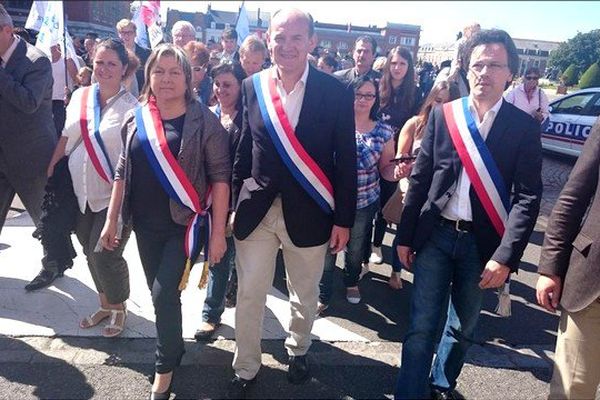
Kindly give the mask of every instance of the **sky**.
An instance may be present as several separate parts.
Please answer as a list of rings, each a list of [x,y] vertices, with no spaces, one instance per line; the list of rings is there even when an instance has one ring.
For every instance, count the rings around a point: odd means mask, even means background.
[[[517,38],[556,41],[565,41],[580,32],[584,33],[594,29],[600,29],[600,2],[594,1],[359,1],[296,1],[292,2],[272,1],[245,1],[246,9],[272,12],[288,4],[311,13],[316,21],[323,22],[346,24],[350,22],[354,25],[384,27],[387,22],[421,25],[421,37],[420,44],[448,42],[454,41],[458,32],[466,25],[472,22],[479,22],[483,28],[498,28],[506,30],[511,36]],[[161,1],[161,12],[165,20],[168,8],[186,11],[196,11],[205,12],[209,3],[213,9],[228,11],[237,11],[242,1]]]

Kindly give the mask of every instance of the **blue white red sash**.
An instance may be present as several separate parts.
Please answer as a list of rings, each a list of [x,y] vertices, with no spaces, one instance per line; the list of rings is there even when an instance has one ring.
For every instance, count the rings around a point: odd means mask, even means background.
[[[253,75],[253,84],[264,123],[278,153],[286,166],[296,180],[327,214],[331,214],[335,208],[333,186],[320,167],[306,151],[296,136],[295,132],[286,114],[279,94],[276,87],[275,69],[269,69]]]
[[[468,106],[468,97],[464,97],[443,105],[443,110],[447,126],[454,145],[467,174],[476,193],[496,231],[501,237],[504,233],[505,226],[510,208],[510,199],[502,177],[494,160],[478,129]]]
[[[101,114],[99,91],[99,87],[97,83],[82,89],[82,93],[80,113],[80,127],[82,140],[89,157],[94,168],[100,177],[108,183],[112,183],[114,176],[114,170],[107,153],[99,129]]]
[[[155,175],[170,198],[193,211],[194,215],[188,223],[185,237],[186,271],[182,278],[181,291],[185,286],[190,268],[198,256],[200,249],[200,237],[202,221],[206,218],[207,231],[205,245],[205,262],[208,258],[208,241],[210,233],[210,215],[206,210],[201,208],[200,200],[197,192],[169,148],[159,111],[156,106],[155,97],[150,97],[148,103],[135,109],[135,117],[138,137],[148,161]],[[207,193],[207,209],[210,204],[210,187]]]

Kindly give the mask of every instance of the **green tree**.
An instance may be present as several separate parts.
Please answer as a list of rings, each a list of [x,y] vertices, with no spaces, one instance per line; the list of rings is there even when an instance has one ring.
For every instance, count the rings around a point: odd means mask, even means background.
[[[579,88],[583,89],[591,87],[600,87],[600,66],[598,63],[594,63],[587,69],[581,77],[579,84]]]
[[[565,85],[567,86],[571,86],[577,83],[578,81],[578,74],[577,67],[574,65],[576,64],[572,64],[567,67],[561,78]]]
[[[600,61],[600,28],[586,33],[579,33],[574,37],[565,42],[560,44],[558,48],[550,54],[548,65],[551,67],[556,67],[561,71],[565,71],[573,63],[579,71],[585,71],[591,65]]]

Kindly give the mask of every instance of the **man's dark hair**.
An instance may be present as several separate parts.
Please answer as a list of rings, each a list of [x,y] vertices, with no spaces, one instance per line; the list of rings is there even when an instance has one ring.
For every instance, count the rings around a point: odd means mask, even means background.
[[[337,71],[339,66],[339,65],[335,57],[330,54],[325,54],[319,58],[323,61],[323,63],[333,68],[333,71]]]
[[[524,76],[526,76],[530,74],[536,75],[538,77],[542,76],[541,75],[540,69],[537,67],[530,67],[525,70]]]
[[[87,32],[85,36],[86,39],[93,39],[95,40],[99,38],[99,35],[97,33],[93,32]]]
[[[303,12],[307,20],[308,28],[308,34],[309,38],[313,36],[314,34],[314,20],[311,14],[307,12]],[[280,9],[276,11],[271,15],[271,21],[282,11],[282,9]],[[269,26],[269,31],[272,23],[271,22],[270,21]]]
[[[518,74],[520,64],[517,49],[511,37],[506,31],[497,29],[489,29],[487,30],[482,30],[473,35],[466,44],[465,49],[465,66],[467,69],[470,64],[470,58],[475,47],[488,44],[500,44],[504,46],[508,56],[508,65],[510,72],[514,75]]]
[[[363,36],[359,36],[355,41],[355,45],[354,48],[356,49],[357,44],[362,41],[370,44],[372,48],[372,53],[375,55],[377,51],[377,43],[375,39],[371,36],[367,35],[361,35]]]
[[[377,80],[365,74],[356,78],[349,83],[349,86],[352,90],[352,96],[364,85],[369,82],[373,84],[375,89],[375,100],[370,110],[369,114],[369,118],[374,121],[378,120],[377,115],[379,111],[380,104],[379,87]]]
[[[222,39],[232,39],[236,40],[238,39],[238,35],[234,28],[225,28],[222,34]]]
[[[34,45],[36,43],[32,41],[32,40],[31,36],[28,31],[28,30],[22,27],[16,27],[13,29],[13,33],[21,38],[30,44]]]

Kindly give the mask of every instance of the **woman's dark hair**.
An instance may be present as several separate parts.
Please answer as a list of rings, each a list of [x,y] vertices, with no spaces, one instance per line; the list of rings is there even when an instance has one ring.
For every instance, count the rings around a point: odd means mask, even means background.
[[[213,80],[217,76],[224,73],[231,73],[237,80],[241,87],[242,80],[247,76],[240,63],[236,61],[231,61],[227,60],[222,62],[215,66],[211,70],[211,77]]]
[[[225,60],[213,67],[210,72],[210,75],[213,80],[219,75],[227,73],[231,73],[236,79],[240,87],[240,91],[241,93],[241,86],[242,82],[247,76],[240,63],[236,61]],[[242,97],[240,93],[236,107],[238,111],[242,109]]]
[[[334,56],[333,56],[329,54],[326,54],[320,57],[324,64],[329,66],[333,68],[333,71],[337,71],[338,69],[338,63]]]
[[[517,49],[512,39],[508,33],[503,30],[497,29],[488,29],[486,30],[482,30],[474,34],[467,42],[465,48],[465,64],[467,69],[470,64],[470,59],[474,48],[480,45],[491,44],[499,44],[503,45],[507,53],[508,59],[508,66],[511,73],[515,77],[518,73],[520,64]]]
[[[405,48],[398,46],[390,50],[383,71],[382,77],[380,83],[381,108],[388,107],[397,102],[397,107],[408,112],[412,111],[414,107],[416,86],[415,79],[414,64],[411,52]],[[390,70],[391,60],[394,55],[398,55],[407,61],[408,67],[406,74],[396,92],[403,95],[399,98],[394,100],[394,89],[392,85],[392,79]]]
[[[114,51],[117,55],[120,61],[123,65],[127,67],[124,75],[122,78],[123,80],[128,78],[139,68],[140,62],[136,55],[132,52],[125,48],[123,42],[119,39],[112,38],[108,38],[100,41],[96,46],[95,52],[97,53],[99,48],[103,48],[108,49]]]
[[[375,91],[375,100],[371,109],[369,113],[369,118],[374,121],[376,121],[380,105],[379,86],[377,81],[373,78],[367,75],[363,75],[358,77],[351,81],[349,85],[352,89],[354,94],[364,85],[369,82],[373,84]]]

